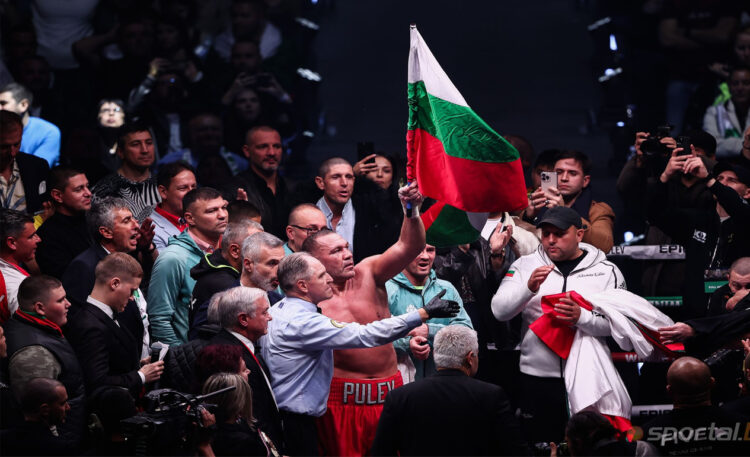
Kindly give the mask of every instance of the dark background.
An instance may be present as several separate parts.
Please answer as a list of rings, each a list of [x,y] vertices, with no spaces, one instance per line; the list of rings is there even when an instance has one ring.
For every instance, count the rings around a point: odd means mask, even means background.
[[[607,165],[612,149],[606,132],[589,127],[588,112],[597,107],[600,88],[591,66],[592,38],[585,27],[598,18],[592,8],[571,0],[523,1],[364,0],[360,1],[340,1],[322,18],[316,44],[318,68],[323,78],[320,88],[320,101],[325,114],[326,134],[314,141],[308,156],[312,164],[336,154],[355,160],[357,141],[374,141],[376,150],[405,155],[407,63],[409,48],[409,23],[415,23],[433,54],[471,107],[498,133],[521,135],[530,141],[536,152],[549,148],[579,149],[591,157],[595,166],[592,181],[595,199],[607,201],[617,212],[619,204],[614,188],[614,177],[608,175]]]

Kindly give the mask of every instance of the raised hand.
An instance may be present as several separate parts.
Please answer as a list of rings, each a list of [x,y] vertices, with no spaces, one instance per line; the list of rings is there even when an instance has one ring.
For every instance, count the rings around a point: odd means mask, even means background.
[[[451,300],[444,300],[441,298],[445,295],[446,291],[444,288],[440,293],[429,301],[423,308],[427,313],[430,318],[444,318],[456,316],[460,309],[458,302]]]

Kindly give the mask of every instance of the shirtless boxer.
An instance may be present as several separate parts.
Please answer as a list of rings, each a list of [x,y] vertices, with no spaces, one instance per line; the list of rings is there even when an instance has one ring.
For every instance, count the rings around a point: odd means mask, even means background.
[[[417,210],[423,199],[415,183],[399,189],[399,196],[404,207],[410,202],[414,210],[411,218],[404,217],[399,240],[382,254],[366,258],[355,266],[352,254],[344,238],[332,231],[324,230],[308,237],[303,244],[302,249],[309,252],[322,263],[333,280],[334,297],[319,303],[324,315],[340,322],[357,322],[363,324],[390,317],[385,283],[404,269],[425,247],[425,230]],[[391,343],[373,348],[338,350],[334,352],[334,373],[326,413],[318,420],[319,441],[325,455],[341,455],[350,456],[367,454],[372,443],[387,392],[403,384],[397,365],[397,356]]]

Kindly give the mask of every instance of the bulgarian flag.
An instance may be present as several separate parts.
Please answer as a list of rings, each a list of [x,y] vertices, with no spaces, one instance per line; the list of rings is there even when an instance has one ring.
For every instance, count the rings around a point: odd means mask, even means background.
[[[517,150],[485,123],[469,106],[437,62],[414,25],[412,25],[408,73],[408,95],[409,113],[407,139],[407,179],[411,182],[416,180],[422,194],[438,201],[421,216],[427,231],[427,242],[438,247],[469,243],[477,239],[490,212],[511,211],[525,208],[528,202],[520,159]]]

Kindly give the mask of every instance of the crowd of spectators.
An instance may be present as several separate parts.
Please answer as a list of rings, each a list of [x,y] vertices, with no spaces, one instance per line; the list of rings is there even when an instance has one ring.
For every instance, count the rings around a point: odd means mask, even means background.
[[[213,455],[563,454],[580,455],[747,455],[740,439],[723,440],[710,433],[672,434],[669,430],[731,429],[750,421],[750,19],[729,2],[645,2],[643,12],[659,6],[658,40],[670,63],[663,120],[674,128],[638,131],[616,186],[628,212],[646,228],[641,246],[619,242],[613,205],[595,200],[598,177],[587,153],[560,148],[534,152],[531,141],[513,134],[505,137],[519,152],[527,182],[528,206],[520,211],[491,213],[475,242],[447,247],[429,245],[419,214],[429,207],[414,182],[403,186],[404,159],[368,149],[355,163],[332,156],[311,167],[292,147],[310,126],[315,88],[301,81],[297,69],[312,61],[304,2],[278,0],[160,1],[35,0],[3,2],[3,58],[0,77],[0,445],[3,455],[126,455],[142,451]],[[132,420],[154,416],[154,392],[164,387],[181,393],[178,428],[146,442]],[[668,405],[672,410],[647,423],[633,414],[632,404]],[[678,255],[658,256],[659,246],[677,246]],[[199,395],[211,395],[212,408],[197,408]],[[641,248],[635,269],[625,248]]]

